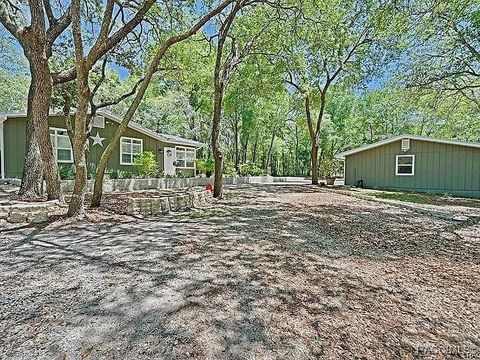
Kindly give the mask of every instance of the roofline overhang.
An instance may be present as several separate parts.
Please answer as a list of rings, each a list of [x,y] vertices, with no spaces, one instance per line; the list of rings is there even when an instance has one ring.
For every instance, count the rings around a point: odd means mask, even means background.
[[[415,140],[422,141],[438,143],[453,145],[471,147],[476,148],[480,148],[480,143],[463,141],[457,140],[450,140],[428,137],[419,136],[415,135],[400,135],[371,144],[351,150],[338,153],[335,156],[335,158],[340,159],[344,159],[348,156],[351,155],[368,150],[385,145],[405,139]]]
[[[203,148],[208,146],[206,143],[199,142],[192,140],[180,138],[171,138],[167,135],[157,133],[142,126],[138,124],[130,122],[128,125],[128,127],[139,132],[163,142],[186,146],[191,147],[198,149]],[[15,118],[26,117],[27,114],[26,111],[19,111],[17,112],[12,112],[8,113],[0,114],[0,123],[8,119],[6,118]],[[97,115],[103,116],[120,124],[123,119],[106,111],[101,111],[97,111]],[[51,111],[48,116],[60,116],[64,115],[60,112]],[[71,112],[71,116],[75,114],[75,112]]]

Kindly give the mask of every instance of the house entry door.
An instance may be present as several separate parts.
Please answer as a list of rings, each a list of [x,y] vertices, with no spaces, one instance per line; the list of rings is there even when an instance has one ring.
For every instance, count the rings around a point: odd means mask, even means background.
[[[164,174],[167,175],[175,175],[176,173],[176,168],[174,164],[176,158],[175,153],[175,148],[165,147],[164,150]]]

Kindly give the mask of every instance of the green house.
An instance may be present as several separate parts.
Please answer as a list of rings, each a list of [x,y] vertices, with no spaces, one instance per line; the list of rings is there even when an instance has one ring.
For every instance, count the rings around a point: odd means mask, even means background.
[[[167,175],[181,174],[195,176],[195,165],[196,151],[205,146],[205,144],[175,136],[157,133],[132,122],[128,128],[123,135],[109,163],[108,168],[131,172],[135,171],[134,159],[136,155],[149,151],[155,155],[159,167]],[[25,152],[25,145],[26,117],[25,113],[12,113],[0,115],[0,173],[2,179],[11,178],[21,178],[23,169]],[[94,119],[89,144],[90,144],[87,158],[89,170],[94,170],[103,151],[119,126],[121,119],[106,112],[98,112]],[[55,156],[60,166],[68,166],[73,164],[73,153],[70,140],[67,134],[65,116],[52,114],[49,118],[50,135]]]
[[[469,197],[480,197],[480,143],[468,142],[453,140],[447,140],[409,135],[402,135],[355,149],[337,154],[336,158],[344,160],[344,171],[345,185],[354,186],[362,185],[367,188],[446,194]]]

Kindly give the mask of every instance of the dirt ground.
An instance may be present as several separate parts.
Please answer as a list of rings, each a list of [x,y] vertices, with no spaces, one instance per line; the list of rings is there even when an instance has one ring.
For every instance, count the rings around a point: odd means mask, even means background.
[[[228,189],[225,200],[207,209],[161,218],[136,218],[101,212],[92,213],[90,221],[72,224],[62,219],[39,227],[26,226],[0,231],[0,359],[292,359],[433,359],[480,358],[480,210],[461,206],[429,206],[428,210],[398,203],[367,200],[305,185],[274,185]],[[468,215],[469,221],[455,221],[443,215],[449,212]]]

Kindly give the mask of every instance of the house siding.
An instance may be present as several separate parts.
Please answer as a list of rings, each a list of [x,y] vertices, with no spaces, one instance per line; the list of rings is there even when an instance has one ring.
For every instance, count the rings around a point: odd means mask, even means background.
[[[369,188],[424,192],[431,193],[448,194],[471,197],[480,197],[480,148],[431,142],[411,139],[410,144],[410,150],[402,153],[401,146],[401,140],[346,156],[345,161],[345,185],[354,186],[358,180],[363,180],[365,187]],[[395,175],[397,155],[415,155],[415,174],[411,176],[399,176]]]
[[[13,117],[7,119],[4,123],[5,155],[5,178],[19,178],[22,176],[25,152],[25,141],[26,122],[25,118],[19,118]],[[93,127],[91,136],[94,136],[98,133],[100,137],[105,138],[103,142],[103,148],[99,145],[92,146],[92,140],[90,140],[90,147],[87,155],[88,171],[94,171],[103,151],[113,136],[119,125],[119,124],[105,116],[105,129]],[[138,138],[143,140],[143,151],[151,151],[156,157],[160,169],[164,169],[164,163],[163,154],[159,151],[165,147],[175,147],[175,143],[166,143],[148,136],[131,128],[127,128],[123,135],[126,137]],[[118,169],[124,171],[135,171],[135,165],[120,165],[120,148],[118,145],[107,165],[109,169]],[[49,127],[66,128],[64,117],[58,116],[50,116],[49,121]],[[193,176],[195,171],[188,169],[179,169],[177,172]],[[70,164],[61,164],[62,167]]]

